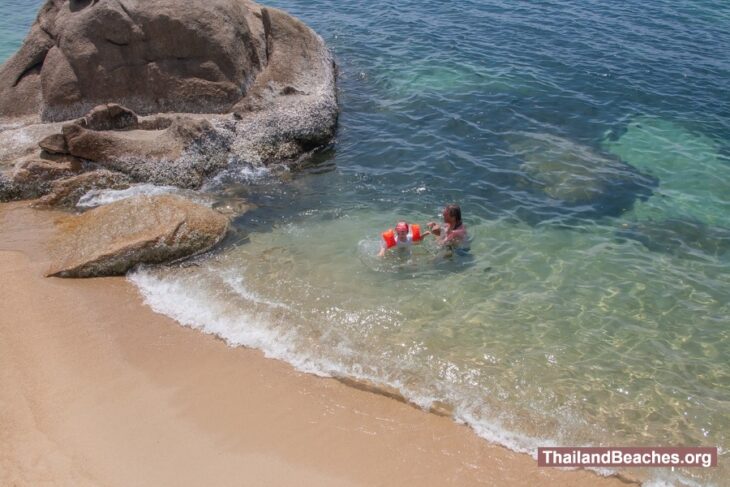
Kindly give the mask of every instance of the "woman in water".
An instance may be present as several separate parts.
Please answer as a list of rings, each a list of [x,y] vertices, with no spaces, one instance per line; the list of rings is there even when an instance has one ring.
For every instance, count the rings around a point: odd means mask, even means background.
[[[430,233],[435,236],[439,245],[452,251],[457,249],[468,250],[468,236],[466,228],[462,221],[460,205],[450,204],[444,209],[442,214],[445,226],[445,228],[435,222],[429,222],[427,225],[429,231],[424,233],[424,236]]]

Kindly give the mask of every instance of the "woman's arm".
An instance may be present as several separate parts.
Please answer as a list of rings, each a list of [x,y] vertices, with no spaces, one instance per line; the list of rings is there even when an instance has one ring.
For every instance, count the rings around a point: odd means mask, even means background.
[[[466,236],[466,228],[462,226],[448,233],[444,238],[442,244],[446,245],[453,244],[460,244],[465,240]]]

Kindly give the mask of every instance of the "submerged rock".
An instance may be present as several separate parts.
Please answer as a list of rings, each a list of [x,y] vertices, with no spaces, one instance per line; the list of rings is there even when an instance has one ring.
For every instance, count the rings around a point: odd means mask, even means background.
[[[699,221],[709,225],[730,226],[730,159],[722,154],[722,147],[720,143],[705,135],[693,132],[673,122],[653,117],[637,117],[629,122],[618,136],[607,136],[602,147],[644,172],[658,178],[658,189],[650,199],[635,208],[633,215],[638,220],[682,219]]]
[[[643,244],[648,250],[684,256],[688,256],[698,253],[711,256],[719,256],[730,254],[730,229],[709,226],[700,221],[687,219],[667,219],[659,221],[642,221],[624,224],[617,232],[618,236],[635,240]]]
[[[636,198],[648,196],[655,183],[653,179],[640,173],[635,169],[617,159],[604,156],[590,148],[557,136],[539,133],[518,133],[507,137],[511,151],[523,161],[521,168],[525,173],[524,184],[543,193],[560,204],[569,207],[590,206],[594,212],[603,215],[616,215],[631,208]]]
[[[445,95],[457,95],[474,91],[490,94],[503,93],[521,96],[527,96],[535,92],[534,81],[524,76],[520,76],[508,70],[489,68],[485,66],[455,61],[441,61],[430,59],[422,60],[403,59],[399,62],[394,64],[395,68],[372,74],[383,80],[389,92],[400,97],[418,96],[427,93],[437,93]]]
[[[58,257],[53,263],[47,275],[61,277],[91,277],[123,274],[139,263],[155,264],[172,261],[192,256],[211,249],[225,236],[229,224],[227,218],[211,209],[174,195],[160,195],[129,198],[94,209],[80,215],[68,217],[60,222],[56,248]]]
[[[719,256],[730,254],[730,165],[727,157],[722,155],[720,144],[708,136],[693,132],[678,124],[655,117],[637,117],[630,121],[619,134],[608,134],[603,143],[604,148],[620,157],[641,170],[658,178],[658,187],[650,198],[634,206],[632,211],[627,217],[632,221],[624,224],[618,232],[619,236],[639,241],[649,250],[687,257],[701,255]]]
[[[47,154],[69,154],[125,174],[135,181],[197,188],[208,177],[232,164],[262,165],[277,162],[293,162],[333,139],[337,118],[334,62],[322,39],[303,23],[283,12],[245,0],[216,0],[205,2],[166,0],[147,2],[47,0],[20,49],[0,69],[0,132],[17,129],[19,123],[28,127],[75,119],[60,130],[32,129],[24,133],[44,134],[34,141]],[[31,155],[25,142],[2,151],[1,167],[12,165],[7,160]],[[17,197],[18,192],[5,189],[0,198]]]

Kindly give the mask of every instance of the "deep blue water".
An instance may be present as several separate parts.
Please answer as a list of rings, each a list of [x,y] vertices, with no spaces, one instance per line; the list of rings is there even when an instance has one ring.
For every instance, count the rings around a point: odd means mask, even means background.
[[[551,197],[528,183],[508,139],[513,132],[548,133],[600,151],[603,139],[619,137],[633,117],[650,115],[717,140],[723,160],[727,163],[730,128],[730,33],[730,6],[721,2],[698,2],[691,6],[660,3],[625,2],[619,7],[598,2],[546,2],[537,5],[505,2],[460,2],[458,7],[437,2],[405,2],[272,2],[303,19],[324,37],[336,54],[340,70],[340,99],[343,109],[336,149],[329,154],[337,168],[335,179],[346,178],[349,192],[345,202],[335,197],[331,204],[341,205],[366,200],[388,209],[395,207],[406,211],[430,206],[434,211],[445,201],[458,200],[470,214],[489,219],[507,214],[532,224],[557,219],[569,225],[575,217],[619,216],[637,199],[651,194],[656,183],[645,173],[609,185],[596,199],[575,204]],[[312,183],[327,188],[331,184],[326,177]],[[412,194],[424,185],[427,189],[414,198]]]
[[[224,188],[259,205],[235,223],[241,233],[271,233],[268,241],[233,246],[210,275],[233,269],[247,278],[270,276],[278,288],[309,290],[285,297],[263,284],[250,284],[263,302],[283,302],[300,310],[300,336],[316,336],[330,348],[288,349],[278,356],[305,356],[308,368],[353,374],[400,387],[426,406],[431,399],[449,403],[482,435],[517,449],[531,449],[528,437],[570,444],[720,445],[724,463],[730,446],[730,134],[730,3],[719,1],[671,2],[576,2],[294,1],[269,2],[303,19],[325,39],[337,57],[341,111],[337,141],[302,172],[283,182],[266,178]],[[422,275],[367,274],[368,258],[358,260],[357,245],[400,218],[435,219],[446,202],[459,202],[475,240],[474,262],[438,282],[439,270]],[[0,23],[0,59],[16,49],[40,1],[4,1]],[[727,485],[727,466],[710,472],[682,471],[681,478]],[[230,323],[215,328],[206,322],[197,324],[233,341],[268,349],[264,341],[231,339]],[[294,255],[250,265],[272,242]],[[324,337],[333,335],[352,346],[344,359]],[[413,352],[413,363],[391,360],[398,344]],[[449,315],[433,303],[442,295],[457,304]],[[674,472],[648,472],[649,479],[678,481]],[[396,307],[412,310],[409,318],[392,318]],[[377,357],[364,345],[369,339],[385,352]],[[350,289],[345,276],[358,275],[358,287]],[[517,436],[495,434],[494,423]],[[347,325],[353,318],[362,327],[350,330]],[[518,409],[522,422],[508,415]],[[307,268],[302,257],[320,267]],[[332,298],[328,309],[317,303]]]

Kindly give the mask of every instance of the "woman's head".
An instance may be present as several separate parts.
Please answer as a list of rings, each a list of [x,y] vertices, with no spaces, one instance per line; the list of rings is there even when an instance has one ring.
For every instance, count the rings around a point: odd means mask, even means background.
[[[462,223],[461,210],[459,205],[454,204],[450,204],[445,207],[443,213],[443,217],[445,222],[453,226],[457,226]]]

